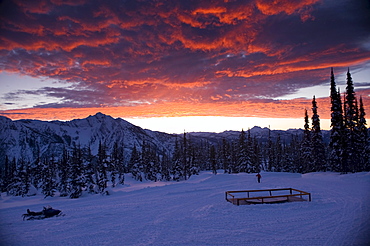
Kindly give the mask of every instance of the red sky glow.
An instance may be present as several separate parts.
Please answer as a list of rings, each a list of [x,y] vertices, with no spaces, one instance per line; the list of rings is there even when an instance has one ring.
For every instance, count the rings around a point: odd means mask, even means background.
[[[330,68],[334,68],[337,84],[343,93],[345,86],[345,73],[349,67],[353,78],[357,97],[362,96],[366,111],[370,109],[370,3],[365,0],[356,1],[346,0],[251,0],[181,1],[147,0],[73,1],[51,0],[28,1],[24,0],[3,0],[0,5],[0,115],[15,119],[67,120],[86,117],[99,112],[122,118],[136,118],[202,116],[274,118],[303,118],[305,109],[311,109],[312,93],[303,96],[298,93],[310,88],[325,88],[326,92],[316,91],[320,117],[327,120],[330,116],[329,94]]]

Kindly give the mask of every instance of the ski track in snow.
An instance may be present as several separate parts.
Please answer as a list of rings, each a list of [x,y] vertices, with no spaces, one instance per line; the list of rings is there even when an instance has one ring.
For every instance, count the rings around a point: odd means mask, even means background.
[[[150,245],[336,245],[370,245],[370,217],[370,173],[361,173],[342,175],[335,173],[311,173],[307,174],[275,173],[262,173],[262,183],[258,184],[255,179],[255,174],[222,174],[214,175],[209,172],[204,172],[183,182],[137,182],[126,176],[126,186],[114,188],[111,196],[89,195],[76,199],[56,197],[43,199],[42,195],[23,198],[2,196],[0,202],[0,245]],[[225,201],[225,190],[235,190],[276,188],[289,188],[295,188],[312,193],[312,202],[295,202],[291,203],[235,206]],[[21,215],[28,209],[38,211],[47,205],[63,211],[66,216],[32,221],[22,221]]]

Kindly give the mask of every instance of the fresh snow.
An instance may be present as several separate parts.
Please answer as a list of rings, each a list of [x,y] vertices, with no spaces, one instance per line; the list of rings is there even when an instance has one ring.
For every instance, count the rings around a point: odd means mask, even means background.
[[[43,199],[42,194],[31,197],[8,197],[3,192],[0,202],[0,245],[172,245],[336,245],[370,245],[370,189],[370,174],[366,172],[342,175],[335,173],[311,173],[302,175],[289,173],[262,173],[262,183],[257,184],[255,174],[220,174],[214,175],[210,172],[203,172],[183,182],[137,182],[126,175],[126,185],[112,189],[110,196],[94,195],[86,195],[77,199],[57,197]],[[294,202],[290,203],[235,206],[225,200],[225,191],[233,190],[277,188],[287,188],[287,186],[312,193],[312,202]],[[65,216],[32,221],[22,221],[21,215],[28,209],[39,212],[46,205],[62,210]]]

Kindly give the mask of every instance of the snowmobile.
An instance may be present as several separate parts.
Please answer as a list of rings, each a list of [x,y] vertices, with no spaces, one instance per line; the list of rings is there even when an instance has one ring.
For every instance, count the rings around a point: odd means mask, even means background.
[[[28,208],[26,213],[22,215],[24,221],[25,220],[35,220],[35,219],[39,220],[47,218],[54,217],[64,216],[66,214],[63,214],[61,210],[54,209],[50,206],[46,206],[48,207],[43,207],[43,210],[39,212],[30,211]]]

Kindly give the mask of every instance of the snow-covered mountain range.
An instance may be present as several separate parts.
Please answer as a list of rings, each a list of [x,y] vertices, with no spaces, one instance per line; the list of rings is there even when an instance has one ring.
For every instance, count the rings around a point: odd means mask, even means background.
[[[10,159],[14,157],[18,159],[22,158],[26,163],[35,160],[37,156],[44,157],[53,155],[56,157],[61,156],[64,148],[68,149],[72,149],[74,145],[79,145],[83,148],[90,147],[92,154],[97,154],[100,141],[106,146],[109,154],[115,143],[123,147],[125,152],[130,153],[135,145],[139,149],[143,142],[149,143],[157,148],[158,151],[172,151],[175,139],[174,135],[142,129],[120,118],[115,119],[101,113],[82,119],[78,119],[66,122],[56,121],[22,120],[13,121],[7,117],[0,116],[0,157],[2,163],[6,154]]]
[[[0,116],[0,165],[3,165],[6,155],[10,159],[14,158],[21,159],[27,163],[31,163],[38,157],[48,157],[53,156],[57,158],[62,155],[64,149],[70,150],[75,146],[80,146],[84,148],[90,147],[92,154],[97,154],[100,141],[106,146],[108,153],[112,150],[115,143],[124,148],[126,162],[130,158],[131,152],[135,145],[139,150],[144,142],[154,146],[159,153],[166,151],[166,153],[172,153],[176,139],[182,139],[178,135],[159,132],[143,129],[128,122],[120,118],[115,119],[110,116],[100,113],[83,119],[77,119],[65,122],[59,121],[19,120],[13,121],[5,116]],[[282,142],[289,143],[293,135],[301,135],[303,131],[300,129],[295,129],[284,131],[271,131],[267,128],[254,127],[250,130],[251,136],[257,138],[259,142],[266,143],[269,137],[274,140],[279,136]],[[226,131],[221,133],[188,133],[187,136],[194,142],[206,141],[212,144],[218,144],[222,142],[222,139],[231,140],[237,139],[240,133],[239,131]],[[324,141],[329,139],[329,131],[323,131]]]

